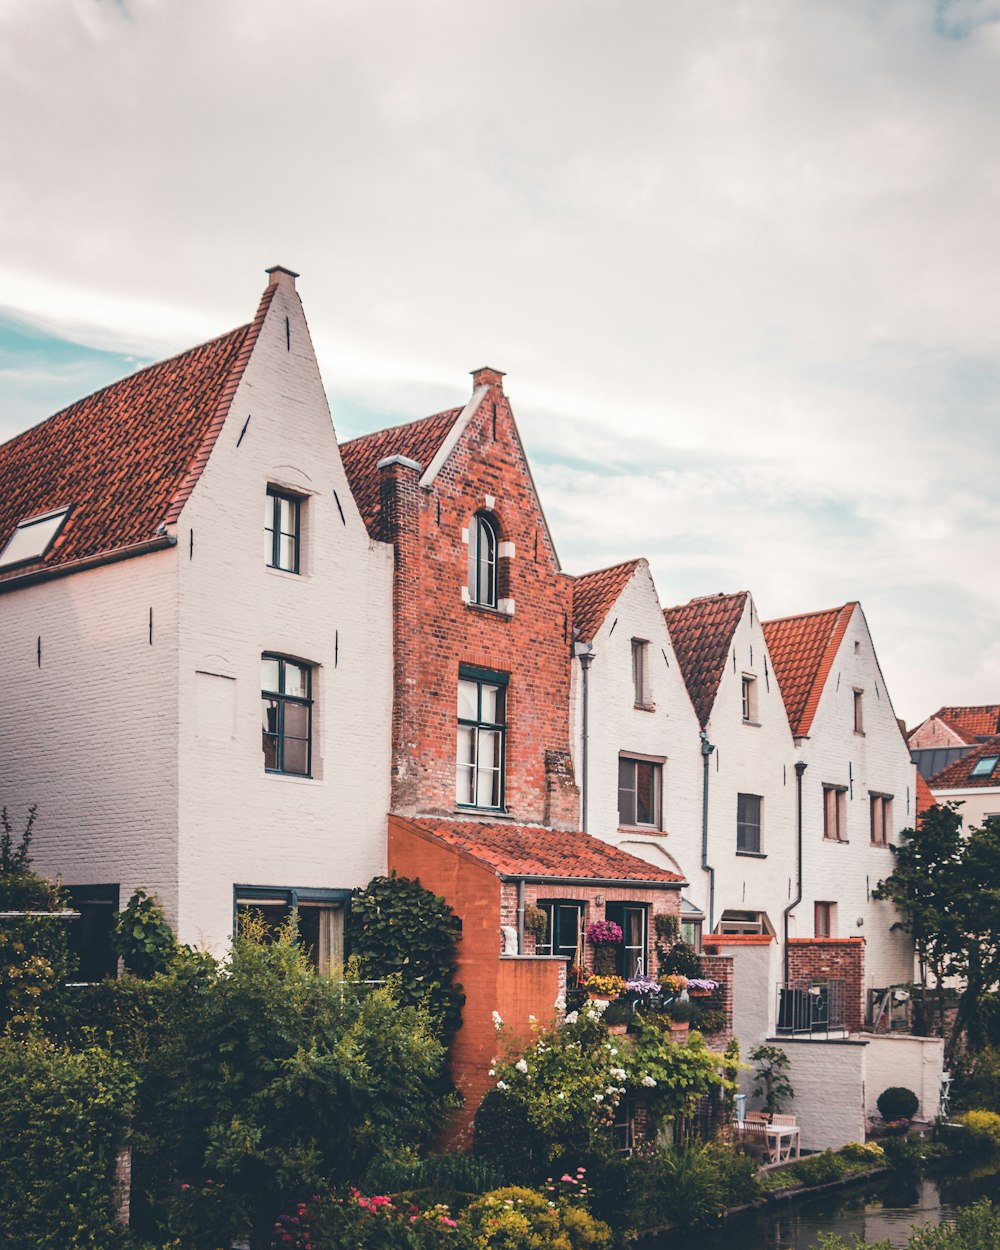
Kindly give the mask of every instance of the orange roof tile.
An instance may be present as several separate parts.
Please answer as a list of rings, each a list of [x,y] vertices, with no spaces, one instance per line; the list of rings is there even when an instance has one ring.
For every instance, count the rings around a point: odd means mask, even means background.
[[[632,560],[611,567],[580,575],[573,580],[573,620],[576,639],[582,642],[591,642],[614,604],[639,565],[639,560]]]
[[[781,691],[793,736],[808,735],[826,681],[857,603],[851,602],[842,607],[769,621],[762,623],[775,674]]]
[[[1000,755],[1000,733],[989,737],[972,751],[951,763],[929,779],[928,784],[932,792],[938,792],[944,790],[962,790],[971,788],[1000,786],[1000,761],[988,775],[972,776],[972,770],[978,761],[986,757]]]
[[[367,434],[341,444],[340,450],[345,470],[360,512],[372,536],[378,536],[380,505],[380,477],[377,465],[381,460],[394,456],[403,456],[416,462],[426,469],[464,409],[460,407],[447,410],[412,422]]]
[[[507,877],[530,876],[554,879],[579,878],[600,881],[640,881],[655,886],[681,884],[685,880],[681,875],[656,867],[593,836],[579,831],[565,832],[541,827],[394,816],[394,820],[414,830],[448,843]]]
[[[943,720],[964,742],[971,744],[1000,731],[1000,705],[983,705],[981,706],[956,706],[940,708],[931,719]]]
[[[937,805],[929,784],[918,770],[916,774],[916,789],[915,793],[916,805],[916,816],[918,824],[923,813]]]
[[[721,594],[693,599],[687,604],[665,609],[664,615],[675,651],[688,691],[702,727],[708,722],[736,628],[742,616],[749,593],[744,591],[729,595]]]
[[[72,510],[43,560],[2,570],[5,579],[36,569],[58,568],[91,556],[114,552],[153,538],[161,523],[173,524],[198,479],[219,433],[274,292],[267,288],[254,322],[167,360],[148,367],[75,403],[0,447],[0,551],[21,521],[67,505]]]

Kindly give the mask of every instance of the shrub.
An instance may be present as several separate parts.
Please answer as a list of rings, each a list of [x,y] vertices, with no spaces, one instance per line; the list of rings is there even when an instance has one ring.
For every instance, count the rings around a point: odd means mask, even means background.
[[[765,1044],[752,1048],[748,1056],[754,1067],[755,1086],[754,1096],[763,1096],[764,1102],[763,1110],[768,1114],[780,1113],[786,1099],[794,1098],[794,1092],[787,1075],[789,1060],[787,1053],[780,1047]]]
[[[911,1120],[917,1110],[919,1105],[919,1099],[913,1091],[905,1087],[889,1087],[880,1094],[876,1100],[879,1113],[884,1121]]]
[[[840,1156],[828,1149],[823,1152],[798,1161],[784,1170],[784,1174],[790,1174],[807,1186],[820,1186],[840,1179],[848,1172],[848,1162]]]
[[[955,1123],[964,1125],[965,1131],[962,1135],[963,1143],[967,1143],[969,1147],[982,1151],[995,1151],[1000,1149],[1000,1114],[983,1110],[972,1110],[955,1117]]]
[[[965,1057],[956,1071],[952,1102],[955,1109],[980,1109],[1000,1111],[1000,1050],[993,1047],[986,1047]]]
[[[664,1145],[631,1159],[627,1183],[619,1188],[616,1198],[622,1208],[617,1214],[628,1232],[643,1232],[669,1225],[680,1228],[705,1226],[720,1218],[729,1207],[753,1203],[761,1194],[757,1162],[721,1143],[689,1143],[683,1146]]]
[[[676,942],[660,961],[659,969],[661,974],[675,974],[688,978],[701,978],[701,961],[693,946],[683,942]]]
[[[458,1226],[469,1235],[471,1246],[478,1250],[603,1250],[611,1245],[611,1229],[579,1207],[550,1205],[549,1199],[534,1190],[518,1187],[509,1187],[493,1191],[476,1200],[461,1215]]]
[[[886,1152],[881,1146],[874,1142],[869,1143],[849,1142],[840,1151],[841,1156],[851,1162],[864,1164],[868,1166],[875,1166],[886,1162]]]
[[[548,916],[544,910],[533,904],[528,904],[524,910],[524,930],[535,938],[536,943],[543,941],[548,925]]]
[[[443,1250],[447,1247],[464,1247],[469,1244],[445,1205],[422,1206],[401,1201],[384,1194],[367,1196],[352,1188],[346,1196],[313,1197],[310,1202],[298,1204],[291,1213],[280,1215],[274,1226],[271,1244],[284,1250],[357,1250],[362,1246],[382,1250]]]
[[[461,1023],[461,1012],[465,998],[455,980],[455,944],[460,932],[460,922],[446,902],[415,881],[393,875],[375,878],[363,889],[353,891],[348,925],[350,948],[359,960],[362,977],[381,980],[396,973],[400,979],[400,1002],[426,1007],[439,1037],[447,1044]]]
[[[165,919],[159,902],[140,888],[132,894],[126,907],[118,915],[112,936],[112,948],[123,960],[125,970],[138,978],[145,979],[167,970],[178,949],[175,935]]]
[[[108,1248],[117,1246],[122,1232],[116,1223],[113,1197],[117,1152],[125,1140],[134,1090],[133,1079],[126,1065],[95,1046],[76,1054],[37,1037],[21,1041],[8,1037],[0,1040],[0,1243],[5,1246],[49,1250],[88,1245]]]
[[[987,1201],[983,1201],[957,1210],[954,1224],[942,1224],[936,1227],[924,1226],[913,1231],[907,1244],[909,1250],[993,1250],[1000,1242],[1000,1210]],[[850,1241],[838,1235],[820,1234],[819,1243],[821,1250],[889,1250],[889,1242],[865,1243],[856,1237]]]

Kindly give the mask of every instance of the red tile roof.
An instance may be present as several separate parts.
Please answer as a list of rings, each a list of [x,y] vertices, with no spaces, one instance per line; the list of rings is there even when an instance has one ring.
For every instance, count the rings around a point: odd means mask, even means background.
[[[981,706],[953,706],[940,708],[931,719],[940,719],[965,743],[972,744],[987,736],[997,733],[1000,728],[1000,705],[985,705]]]
[[[942,790],[962,790],[971,788],[1000,786],[1000,761],[989,775],[971,776],[972,769],[979,760],[987,756],[1000,755],[1000,734],[991,736],[969,753],[954,761],[929,779],[928,784],[931,790],[936,793]]]
[[[656,867],[581,831],[563,832],[542,827],[457,821],[438,818],[414,818],[393,816],[394,820],[414,830],[443,841],[494,869],[502,876],[534,876],[552,879],[577,878],[605,881],[629,880],[647,882],[653,885],[680,884],[685,880],[681,875]]]
[[[154,364],[75,403],[0,447],[0,551],[20,521],[68,505],[72,510],[43,561],[2,570],[5,578],[38,568],[57,568],[90,556],[117,551],[154,538],[159,525],[176,521],[214,446],[274,292],[267,288],[254,322],[163,362]]]
[[[341,444],[340,450],[346,474],[359,509],[371,535],[377,536],[379,525],[380,499],[380,477],[377,465],[381,460],[394,456],[403,456],[420,464],[425,470],[441,447],[464,408],[454,408],[406,424],[367,434]]]
[[[917,770],[916,777],[916,815],[918,823],[923,813],[937,804],[930,787],[924,777]]]
[[[826,681],[857,603],[851,602],[841,607],[762,623],[775,674],[782,694],[793,736],[808,735]]]
[[[614,604],[637,569],[640,560],[631,560],[608,568],[584,574],[573,579],[573,619],[575,636],[578,641],[591,642]]]
[[[692,599],[688,604],[666,609],[664,615],[675,651],[688,691],[702,727],[708,722],[729,653],[729,649],[748,597],[748,591]]]

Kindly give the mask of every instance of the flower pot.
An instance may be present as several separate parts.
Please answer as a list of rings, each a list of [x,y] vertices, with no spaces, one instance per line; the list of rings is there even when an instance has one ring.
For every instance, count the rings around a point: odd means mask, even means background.
[[[708,998],[712,996],[713,991],[701,989],[693,989],[689,987],[687,992],[690,998]]]
[[[673,1036],[686,1036],[689,1031],[689,1022],[670,1021],[670,1031]]]
[[[627,1034],[628,1026],[626,1023],[608,1024],[608,1031],[610,1035],[623,1036]]]
[[[597,991],[588,991],[588,998],[593,1001],[600,1001],[609,1002],[607,995]]]

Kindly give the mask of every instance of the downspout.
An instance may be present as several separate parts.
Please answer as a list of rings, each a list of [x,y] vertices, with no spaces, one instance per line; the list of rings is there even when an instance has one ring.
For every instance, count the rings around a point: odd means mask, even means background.
[[[709,759],[716,747],[709,742],[707,732],[703,729],[700,733],[701,751],[703,762],[703,800],[702,823],[702,869],[709,874],[709,932],[714,932],[715,872],[714,867],[710,866],[708,860],[708,812],[709,790]]]
[[[525,882],[523,877],[517,880],[517,949],[518,955],[524,955],[525,917]]]
[[[789,980],[789,921],[791,912],[797,907],[802,900],[803,821],[803,776],[808,764],[802,760],[795,762],[796,784],[796,829],[797,837],[796,886],[797,892],[795,897],[784,911],[783,916],[784,938],[784,983],[787,987]]]
[[[574,643],[574,652],[580,661],[582,677],[581,702],[581,766],[580,781],[581,803],[581,830],[587,833],[588,823],[588,753],[589,731],[589,670],[595,656],[590,643]]]

